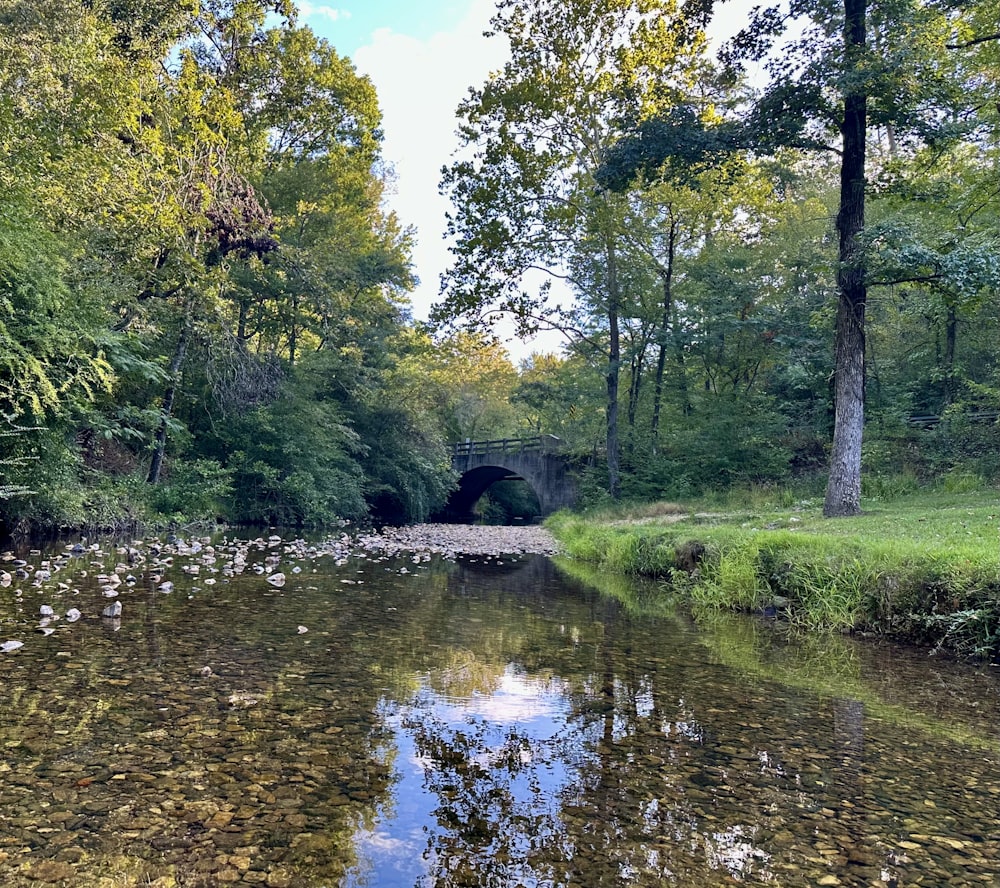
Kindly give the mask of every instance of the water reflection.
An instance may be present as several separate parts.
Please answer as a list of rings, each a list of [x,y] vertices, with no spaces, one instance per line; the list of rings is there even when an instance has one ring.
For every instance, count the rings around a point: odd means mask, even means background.
[[[14,583],[0,598],[2,631],[25,646],[0,658],[0,875],[5,885],[123,886],[127,885],[412,886],[797,885],[980,885],[1000,880],[998,684],[991,672],[929,661],[924,655],[836,638],[795,643],[770,625],[726,618],[695,624],[681,612],[664,611],[658,591],[615,581],[599,595],[600,577],[571,577],[542,557],[462,562],[334,558],[266,539],[251,546],[220,543],[211,553],[175,554],[169,566],[130,565],[137,581],[119,588],[123,611],[119,628],[97,616],[106,604],[99,581],[121,556],[87,555],[54,574],[51,583]],[[55,620],[50,636],[34,634],[40,605],[83,611],[80,621]],[[264,565],[288,577],[280,589],[264,581]]]
[[[395,730],[399,769],[395,813],[375,830],[361,830],[355,840],[366,852],[365,861],[345,884],[416,885],[537,885],[543,881],[531,870],[531,850],[558,833],[558,794],[567,783],[567,772],[557,753],[555,732],[565,708],[559,689],[549,682],[540,683],[508,667],[490,695],[477,694],[466,702],[439,693],[427,685],[406,705],[386,706],[385,719]]]

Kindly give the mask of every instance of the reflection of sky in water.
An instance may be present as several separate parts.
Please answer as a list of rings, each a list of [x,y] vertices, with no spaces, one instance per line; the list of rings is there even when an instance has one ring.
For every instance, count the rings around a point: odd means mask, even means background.
[[[349,872],[343,883],[346,888],[366,886],[429,886],[433,884],[434,851],[429,848],[432,833],[443,831],[435,812],[443,802],[439,795],[427,787],[436,763],[419,752],[414,723],[437,723],[447,731],[477,735],[476,751],[467,760],[501,782],[521,811],[546,821],[558,818],[559,794],[573,779],[569,769],[553,750],[569,712],[565,686],[557,679],[536,679],[509,664],[493,693],[475,692],[467,698],[440,695],[425,682],[409,705],[383,704],[384,722],[394,733],[396,775],[392,806],[379,809],[375,824],[358,828],[354,838],[359,864]],[[525,742],[517,744],[515,763],[507,760],[512,735]],[[517,882],[528,887],[537,881],[523,870]]]
[[[562,720],[569,708],[564,696],[564,684],[557,679],[541,680],[528,676],[512,665],[507,665],[496,691],[490,694],[474,693],[470,698],[462,699],[436,697],[434,708],[439,717],[456,722],[464,719],[470,715],[479,716],[493,724],[500,726],[515,725],[530,732],[538,731],[540,736],[546,736],[552,727],[555,719]]]

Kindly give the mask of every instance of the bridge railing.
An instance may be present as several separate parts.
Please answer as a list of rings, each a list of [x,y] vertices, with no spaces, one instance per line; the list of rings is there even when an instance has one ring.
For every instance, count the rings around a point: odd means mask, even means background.
[[[906,420],[908,426],[924,429],[933,429],[947,419],[938,415],[909,415]],[[970,411],[959,415],[970,423],[992,423],[1000,419],[1000,411],[992,410],[982,410],[978,411]]]
[[[541,435],[526,438],[504,439],[498,439],[482,441],[468,441],[452,444],[452,457],[520,454],[532,452],[552,452],[559,449],[561,445],[561,439],[551,435]]]

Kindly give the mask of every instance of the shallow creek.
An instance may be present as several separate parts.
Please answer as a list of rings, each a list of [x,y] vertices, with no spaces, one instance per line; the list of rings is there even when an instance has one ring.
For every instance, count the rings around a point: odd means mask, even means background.
[[[343,886],[724,886],[949,886],[1000,885],[1000,677],[995,670],[948,663],[914,651],[836,637],[791,641],[779,625],[751,619],[690,617],[649,586],[595,575],[539,555],[458,557],[353,550],[346,539],[318,545],[269,538],[138,542],[8,552],[0,569],[0,702],[0,884],[7,886]]]

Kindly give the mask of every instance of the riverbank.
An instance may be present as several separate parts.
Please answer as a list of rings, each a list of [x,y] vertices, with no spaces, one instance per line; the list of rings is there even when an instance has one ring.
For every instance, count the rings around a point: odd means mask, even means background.
[[[1000,659],[1000,504],[996,490],[972,494],[929,494],[868,506],[864,515],[849,519],[823,520],[819,503],[803,502],[786,509],[709,512],[662,504],[630,515],[556,516],[547,523],[568,556],[614,571],[669,580],[672,589],[687,596],[696,608],[725,609],[780,617],[807,627],[876,633],[966,657]]]

